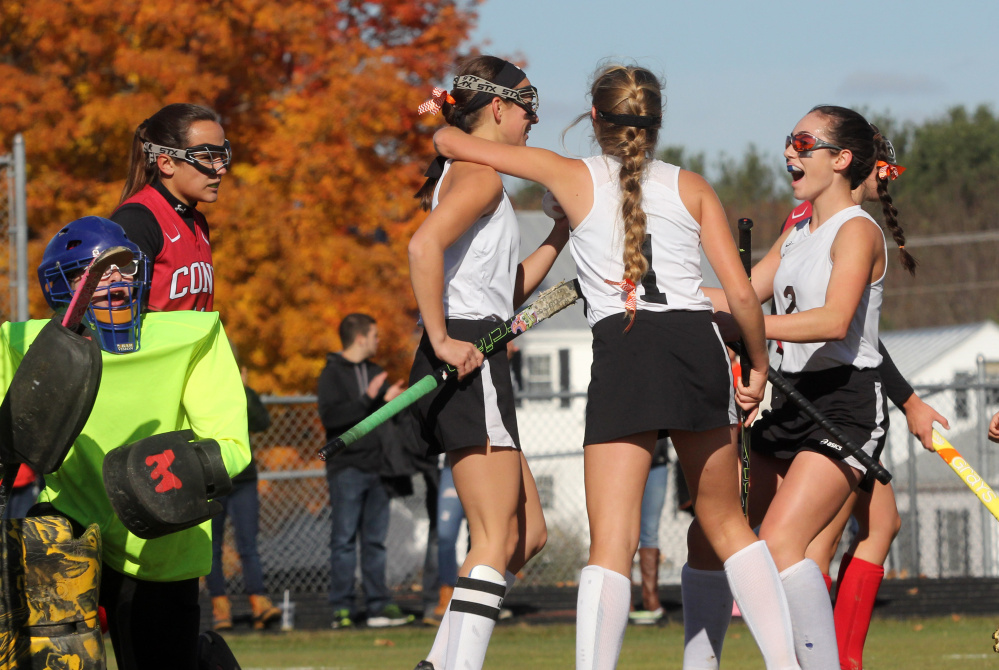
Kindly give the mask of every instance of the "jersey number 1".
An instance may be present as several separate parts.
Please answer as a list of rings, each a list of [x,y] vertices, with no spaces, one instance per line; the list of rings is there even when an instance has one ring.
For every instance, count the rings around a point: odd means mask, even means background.
[[[668,304],[666,296],[656,285],[656,274],[653,265],[651,234],[646,234],[642,249],[642,253],[648,263],[648,270],[642,279],[642,285],[644,289],[644,294],[643,298],[646,302],[662,304]]]

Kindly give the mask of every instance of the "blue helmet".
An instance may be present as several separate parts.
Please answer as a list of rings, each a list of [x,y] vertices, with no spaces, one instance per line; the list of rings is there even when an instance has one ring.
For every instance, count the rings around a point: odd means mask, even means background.
[[[94,334],[101,348],[109,353],[120,354],[138,351],[140,344],[141,314],[149,284],[147,260],[135,243],[128,239],[123,229],[113,221],[97,216],[88,216],[75,220],[60,229],[46,247],[38,272],[42,291],[50,307],[58,314],[64,314],[73,297],[72,281],[81,274],[100,253],[112,247],[123,246],[133,250],[133,263],[118,269],[122,279],[96,291],[83,320]],[[121,304],[113,305],[112,294],[115,300]]]

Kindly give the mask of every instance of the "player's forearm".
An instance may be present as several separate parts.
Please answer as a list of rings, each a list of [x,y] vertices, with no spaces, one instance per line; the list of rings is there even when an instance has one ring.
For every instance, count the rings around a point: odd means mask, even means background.
[[[425,330],[432,346],[440,344],[447,336],[443,304],[444,286],[444,249],[438,245],[417,239],[415,235],[409,246],[409,258],[411,282]]]
[[[518,269],[514,297],[514,308],[520,307],[533,293],[550,270],[569,238],[568,225],[556,225],[542,244],[519,265]]]

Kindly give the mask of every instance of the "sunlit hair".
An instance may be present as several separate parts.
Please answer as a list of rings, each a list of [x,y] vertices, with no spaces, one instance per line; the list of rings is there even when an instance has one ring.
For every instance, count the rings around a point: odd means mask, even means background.
[[[647,117],[659,120],[648,127],[615,124],[598,116],[593,121],[594,136],[603,154],[620,158],[619,184],[622,195],[621,210],[624,227],[624,277],[638,285],[648,270],[648,262],[642,252],[646,234],[647,217],[642,207],[642,180],[646,167],[654,155],[661,123],[663,100],[661,83],[649,70],[635,66],[610,65],[600,69],[596,74],[590,90],[592,105],[598,113]]]
[[[128,173],[119,204],[123,203],[148,185],[152,184],[158,179],[159,169],[156,163],[149,163],[142,147],[144,141],[163,146],[181,149],[189,147],[189,135],[192,124],[198,121],[206,121],[219,122],[219,117],[214,111],[204,106],[187,103],[174,103],[164,107],[140,124],[134,133],[130,155]]]
[[[897,220],[898,212],[888,191],[889,180],[875,177],[877,184],[877,192],[882,207],[885,223],[899,248],[899,260],[902,265],[910,274],[914,276],[917,263],[914,257],[904,249],[905,239],[904,232]],[[875,161],[893,162],[895,158],[894,151],[890,149],[887,140],[876,127],[871,125],[875,132],[874,141],[876,150]]]
[[[467,89],[454,89],[449,91],[454,103],[444,100],[441,105],[441,111],[447,123],[468,133],[477,127],[488,112],[488,106],[478,108],[467,114],[462,110],[479,92]],[[508,63],[505,59],[487,55],[479,55],[462,61],[454,76],[472,75],[492,82]],[[426,211],[431,210],[434,190],[440,177],[428,177],[423,185],[415,195],[420,201],[421,208]],[[508,105],[513,103],[503,101]]]

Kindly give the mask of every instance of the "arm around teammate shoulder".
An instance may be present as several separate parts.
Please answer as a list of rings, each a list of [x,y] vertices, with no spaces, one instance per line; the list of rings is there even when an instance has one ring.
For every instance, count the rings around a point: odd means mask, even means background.
[[[679,192],[684,205],[701,227],[701,242],[706,256],[721,283],[727,307],[738,325],[751,363],[750,383],[744,387],[740,379],[737,388],[737,400],[747,410],[763,399],[769,362],[765,339],[763,315],[759,299],[750,283],[743,267],[722,206],[716,194],[702,176],[681,169],[679,180]]]
[[[832,268],[824,304],[819,307],[784,315],[767,315],[766,320],[766,332],[768,338],[792,342],[822,342],[843,340],[847,335],[849,327],[867,287],[882,277],[885,271],[885,246],[884,239],[877,225],[863,217],[855,217],[842,225],[836,236],[830,252]]]
[[[551,151],[532,147],[506,144],[488,140],[465,133],[455,127],[447,127],[436,132],[434,136],[435,149],[444,157],[488,165],[498,172],[540,183],[549,189],[565,212],[573,229],[587,215],[592,207],[592,182],[587,168],[582,160],[564,157]]]

